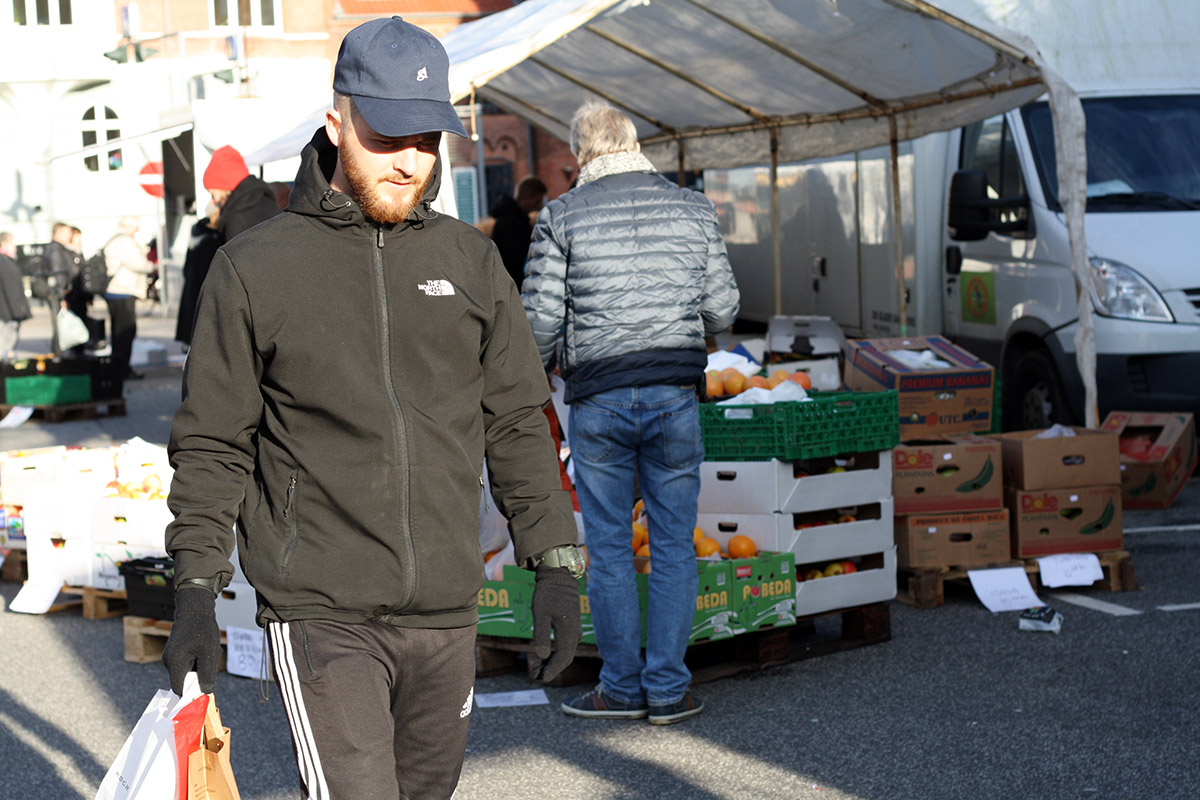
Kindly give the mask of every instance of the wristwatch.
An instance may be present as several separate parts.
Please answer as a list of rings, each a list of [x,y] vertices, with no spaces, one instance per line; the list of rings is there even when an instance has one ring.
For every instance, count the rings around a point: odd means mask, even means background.
[[[551,548],[533,559],[535,568],[542,565],[550,567],[562,567],[568,570],[572,577],[578,579],[584,574],[586,563],[583,553],[577,545],[564,545]]]

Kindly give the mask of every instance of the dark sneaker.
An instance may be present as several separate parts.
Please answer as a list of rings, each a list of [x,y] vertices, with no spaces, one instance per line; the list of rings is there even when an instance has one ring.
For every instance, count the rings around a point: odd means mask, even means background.
[[[650,705],[649,710],[649,723],[659,725],[673,724],[700,714],[704,709],[703,701],[689,692],[680,700],[674,703],[665,705]]]
[[[651,710],[645,705],[627,704],[607,695],[598,687],[592,691],[579,697],[562,702],[561,709],[565,714],[578,717],[608,719],[641,719],[647,717]]]

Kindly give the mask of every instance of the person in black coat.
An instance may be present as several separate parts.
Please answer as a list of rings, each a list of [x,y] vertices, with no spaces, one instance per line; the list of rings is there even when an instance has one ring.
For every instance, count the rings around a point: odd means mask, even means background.
[[[226,145],[215,150],[203,176],[203,184],[220,210],[217,226],[219,245],[223,245],[244,231],[280,213],[274,190],[269,184],[250,174],[240,153],[231,146]]]
[[[21,321],[31,318],[31,312],[25,295],[20,268],[15,260],[16,252],[15,242],[13,234],[6,232],[0,232],[0,360],[9,361],[19,340],[19,329]]]
[[[497,247],[507,270],[520,290],[523,281],[524,267],[533,230],[530,214],[542,209],[548,189],[542,180],[534,176],[528,176],[519,182],[514,197],[502,197],[489,212],[495,221],[490,234]]]
[[[183,287],[178,308],[175,340],[190,346],[195,317],[195,312],[202,284],[207,274],[210,263],[221,242],[217,227],[219,216],[219,210],[215,204],[209,204],[206,216],[198,220],[193,226],[183,267]]]

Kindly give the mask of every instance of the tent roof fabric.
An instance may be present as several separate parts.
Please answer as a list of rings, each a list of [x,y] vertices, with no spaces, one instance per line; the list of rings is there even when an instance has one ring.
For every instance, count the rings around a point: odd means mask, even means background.
[[[604,100],[626,111],[635,121],[644,152],[661,169],[677,169],[681,156],[686,169],[768,163],[774,137],[780,161],[793,161],[851,151],[961,125],[1032,100],[1046,91],[1029,43],[976,28],[920,0],[529,0],[513,8],[455,29],[442,39],[451,57],[451,90],[456,100],[475,94],[566,139],[572,114],[585,100]]]
[[[449,14],[474,16],[488,14],[507,9],[513,6],[512,0],[339,0],[339,5],[344,16],[378,17],[396,15]]]

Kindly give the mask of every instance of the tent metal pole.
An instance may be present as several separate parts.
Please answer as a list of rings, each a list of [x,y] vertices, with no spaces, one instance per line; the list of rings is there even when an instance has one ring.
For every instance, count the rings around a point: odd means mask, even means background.
[[[907,315],[907,290],[904,273],[904,254],[903,250],[901,200],[898,154],[898,141],[895,115],[889,115],[891,184],[893,216],[893,230],[895,257],[895,266],[898,296],[899,335],[903,337],[908,335]]]
[[[778,186],[778,152],[779,148],[778,133],[776,129],[770,128],[770,177],[773,261],[774,297],[775,301],[774,306],[776,316],[782,315],[782,277],[780,212]]]

